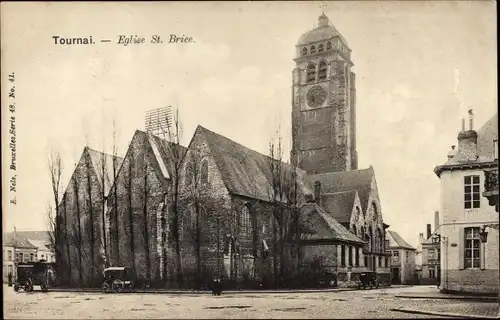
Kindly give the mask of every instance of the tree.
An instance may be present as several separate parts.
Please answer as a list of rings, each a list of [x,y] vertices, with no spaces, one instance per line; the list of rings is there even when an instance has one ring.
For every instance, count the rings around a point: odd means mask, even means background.
[[[270,153],[269,162],[271,177],[270,199],[272,207],[273,251],[273,264],[275,279],[275,285],[282,286],[286,268],[285,253],[285,248],[289,245],[292,238],[292,234],[295,234],[296,241],[297,267],[299,266],[300,244],[300,221],[299,198],[298,170],[295,166],[283,162],[282,140],[280,136],[275,140],[271,140],[269,147]]]
[[[170,163],[170,183],[169,190],[165,192],[165,204],[163,208],[162,216],[169,220],[169,233],[174,243],[176,266],[176,280],[178,286],[182,286],[183,280],[183,274],[180,237],[180,209],[179,205],[180,197],[180,183],[183,159],[185,154],[184,148],[180,144],[182,136],[182,124],[180,120],[178,111],[177,109],[172,120],[163,131],[163,136],[167,143],[160,144],[162,149],[166,153]],[[168,207],[172,210],[168,210],[170,217],[166,217],[166,211]],[[163,265],[166,269],[166,264]]]
[[[80,209],[80,203],[79,199],[80,191],[78,172],[75,172],[72,179],[73,183],[72,184],[75,201],[76,215],[77,223],[73,225],[73,230],[72,234],[70,238],[71,243],[76,246],[78,254],[78,265],[77,265],[79,280],[80,287],[83,283],[83,273],[82,268],[83,264],[82,261],[83,257],[82,242],[82,231]]]
[[[90,154],[88,146],[85,159],[85,174],[87,189],[86,191],[87,195],[86,199],[87,203],[86,207],[88,216],[86,229],[88,234],[85,236],[89,238],[89,243],[87,244],[89,248],[90,278],[90,283],[93,283],[96,274],[95,255],[95,248],[96,240],[94,226],[94,219],[95,221],[93,206],[95,201],[92,196],[93,189],[92,186],[93,183],[91,174],[93,170],[92,160]],[[84,238],[80,238],[80,240]]]
[[[64,253],[64,237],[66,233],[62,229],[62,222],[66,223],[66,219],[63,220],[60,210],[61,182],[63,166],[62,160],[60,154],[58,153],[51,152],[48,161],[48,165],[51,182],[55,212],[55,218],[53,215],[51,206],[48,207],[48,224],[49,222],[48,235],[50,246],[53,248],[55,255],[57,271],[60,275],[68,276],[68,267],[70,272],[70,266],[68,266],[68,261],[66,261]],[[69,249],[67,255],[69,260]],[[66,213],[64,209],[64,214]]]
[[[147,155],[144,149],[143,151],[143,157],[142,161],[143,165],[142,171],[143,170],[143,202],[143,237],[145,253],[146,263],[146,273],[147,271],[146,279],[149,286],[151,285],[151,263],[149,245],[149,238],[148,231],[149,227],[148,202],[149,193],[148,178],[148,166]]]

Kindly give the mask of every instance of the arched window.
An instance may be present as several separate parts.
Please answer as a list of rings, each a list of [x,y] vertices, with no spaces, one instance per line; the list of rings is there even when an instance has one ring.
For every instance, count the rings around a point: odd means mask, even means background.
[[[328,41],[327,44],[327,50],[331,50],[332,49],[332,45],[331,41]]]
[[[327,65],[325,61],[321,61],[319,64],[319,68],[318,77],[320,81],[323,80],[325,80],[327,77]]]
[[[316,79],[316,67],[313,63],[309,63],[307,67],[307,83],[311,83],[315,81]]]
[[[383,244],[382,233],[380,229],[381,228],[377,228],[377,243],[378,241],[377,246],[378,252],[383,252],[382,248]]]
[[[308,52],[307,47],[303,47],[302,49],[302,53],[303,57],[305,54],[306,56]]]
[[[189,162],[187,162],[185,166],[184,175],[185,173],[185,185],[188,187],[190,187],[193,181],[193,168],[191,163]]]
[[[357,230],[356,225],[353,225],[352,227],[352,231],[354,235],[358,235],[357,232]]]
[[[324,45],[323,44],[319,44],[318,48],[318,52],[323,52],[324,50]]]
[[[361,239],[364,240],[366,239],[365,230],[363,226],[362,225],[360,230],[361,232]]]
[[[316,52],[316,49],[314,45],[313,44],[310,48],[310,53],[313,54]]]
[[[202,185],[208,183],[208,162],[207,160],[203,160],[200,167],[200,182]]]
[[[239,225],[240,223],[240,230],[242,234],[249,234],[251,229],[250,210],[248,203],[247,205],[244,205],[241,211]]]
[[[373,252],[374,246],[374,240],[372,227],[370,225],[369,230],[369,244],[370,252]]]

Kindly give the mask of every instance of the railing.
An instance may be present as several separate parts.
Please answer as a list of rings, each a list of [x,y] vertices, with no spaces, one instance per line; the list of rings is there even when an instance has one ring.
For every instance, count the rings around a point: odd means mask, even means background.
[[[484,169],[485,179],[483,196],[487,198],[490,206],[495,206],[497,212],[499,211],[498,204],[498,168],[490,168],[485,170]]]

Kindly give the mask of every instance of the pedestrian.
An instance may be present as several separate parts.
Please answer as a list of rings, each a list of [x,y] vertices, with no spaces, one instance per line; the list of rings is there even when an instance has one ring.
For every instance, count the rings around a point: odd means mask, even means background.
[[[12,285],[12,274],[10,271],[8,274],[8,286],[11,287]]]

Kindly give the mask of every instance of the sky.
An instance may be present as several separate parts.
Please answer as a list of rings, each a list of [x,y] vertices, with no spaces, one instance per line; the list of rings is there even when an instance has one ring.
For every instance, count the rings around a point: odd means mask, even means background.
[[[136,129],[144,130],[144,115],[147,110],[170,105],[178,109],[183,126],[183,142],[187,144],[198,124],[267,155],[269,140],[279,131],[285,142],[285,159],[289,154],[291,135],[291,89],[295,47],[300,35],[314,27],[322,9],[349,44],[356,78],[357,147],[360,169],[372,165],[375,171],[384,221],[415,247],[419,232],[425,233],[426,223],[434,223],[434,212],[440,208],[440,183],[433,171],[435,166],[444,163],[450,146],[456,144],[461,118],[467,117],[467,109],[473,108],[477,127],[495,114],[497,106],[496,17],[494,1],[457,2],[360,2],[350,1],[321,3],[317,2],[159,3],[2,3],[2,89],[8,85],[6,73],[16,72],[16,127],[17,189],[15,195],[6,188],[12,173],[5,164],[11,160],[8,144],[2,143],[3,230],[42,230],[47,228],[47,206],[53,201],[47,163],[50,151],[61,153],[64,167],[62,184],[66,186],[85,145],[112,153],[113,120],[116,124],[119,155],[123,155]],[[164,44],[132,44],[125,46],[116,43],[119,35],[160,36]],[[93,37],[94,45],[55,45],[53,38],[56,34],[62,37]],[[187,44],[167,44],[170,34],[193,37],[194,42]],[[8,138],[8,112],[2,103],[2,141]],[[16,195],[17,205],[8,204],[8,199]],[[111,39],[111,43],[100,43],[100,39]]]

